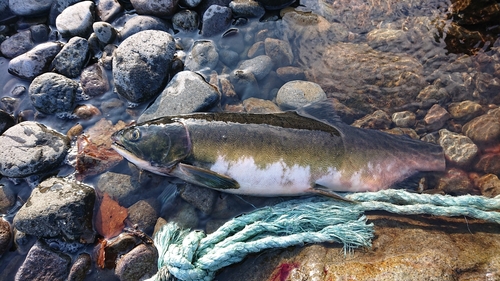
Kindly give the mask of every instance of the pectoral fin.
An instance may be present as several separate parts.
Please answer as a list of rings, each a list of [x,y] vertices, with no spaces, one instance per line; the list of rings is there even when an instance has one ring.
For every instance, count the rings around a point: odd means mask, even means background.
[[[210,170],[181,163],[179,163],[169,174],[191,183],[210,188],[222,191],[226,189],[237,189],[240,187],[238,182],[231,178],[227,176],[214,172]]]
[[[356,203],[356,202],[346,198],[342,196],[328,188],[324,186],[317,184],[316,184],[308,190],[311,193],[317,194],[325,196],[341,201],[352,203]]]

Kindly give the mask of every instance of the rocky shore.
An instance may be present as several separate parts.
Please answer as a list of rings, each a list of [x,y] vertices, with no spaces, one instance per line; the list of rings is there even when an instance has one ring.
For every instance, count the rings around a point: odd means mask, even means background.
[[[165,221],[175,221],[186,228],[201,228],[210,233],[233,216],[256,207],[270,205],[287,199],[242,197],[223,194],[180,181],[140,171],[111,149],[110,135],[133,121],[144,122],[161,116],[204,111],[270,113],[296,109],[311,102],[332,98],[341,120],[353,126],[380,130],[438,144],[444,148],[448,170],[443,173],[427,173],[419,177],[417,191],[455,195],[472,194],[494,197],[500,194],[500,77],[499,3],[487,0],[473,4],[468,1],[323,1],[307,0],[299,4],[288,0],[162,0],[156,1],[0,0],[0,236],[0,280],[141,280],[154,274],[157,269],[158,252],[149,237]],[[234,276],[252,280],[500,280],[499,226],[465,218],[397,217],[373,213],[368,217],[377,226],[373,249],[359,249],[344,257],[337,245],[311,245],[301,248],[270,251],[222,271],[218,280],[233,280]]]

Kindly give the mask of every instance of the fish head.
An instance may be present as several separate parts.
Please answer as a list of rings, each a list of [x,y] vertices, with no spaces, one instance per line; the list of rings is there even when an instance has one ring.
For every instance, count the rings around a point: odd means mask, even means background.
[[[125,128],[112,134],[112,148],[129,161],[141,169],[147,170],[157,174],[168,175],[170,170],[178,163],[188,156],[191,151],[191,144],[188,132],[183,124],[179,122],[165,123],[167,124],[155,123],[144,123]]]

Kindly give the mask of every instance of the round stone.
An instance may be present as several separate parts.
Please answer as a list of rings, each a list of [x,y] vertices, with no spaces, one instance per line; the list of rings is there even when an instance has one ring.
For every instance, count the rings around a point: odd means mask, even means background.
[[[34,107],[39,111],[46,114],[52,114],[72,111],[75,104],[76,96],[80,94],[81,90],[78,83],[60,74],[48,72],[50,73],[45,73],[35,78],[29,88],[29,93],[30,99]]]
[[[58,30],[64,37],[79,36],[86,38],[92,30],[92,26],[94,19],[94,10],[95,4],[91,1],[83,1],[72,5],[65,9],[63,11],[56,19],[56,26]]]
[[[285,109],[296,109],[302,107],[306,104],[327,99],[326,94],[318,84],[312,82],[296,80],[285,83],[279,90],[276,97],[276,101],[280,108]]]

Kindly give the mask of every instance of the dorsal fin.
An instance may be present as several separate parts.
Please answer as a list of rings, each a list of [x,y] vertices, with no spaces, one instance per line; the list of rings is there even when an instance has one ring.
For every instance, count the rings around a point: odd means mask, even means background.
[[[328,99],[312,103],[311,103],[301,108],[296,110],[297,114],[301,115],[301,116],[317,120],[326,124],[336,127],[340,124],[344,124],[336,113],[333,99]]]

